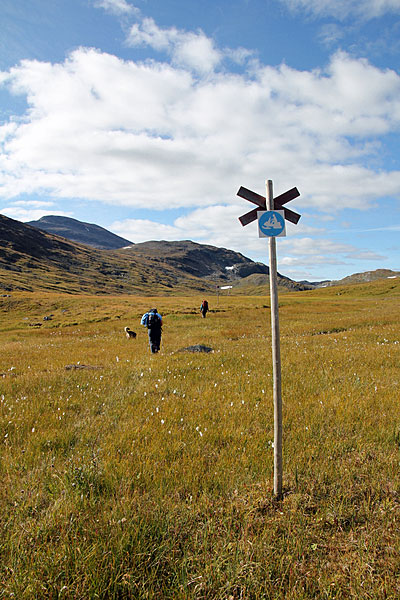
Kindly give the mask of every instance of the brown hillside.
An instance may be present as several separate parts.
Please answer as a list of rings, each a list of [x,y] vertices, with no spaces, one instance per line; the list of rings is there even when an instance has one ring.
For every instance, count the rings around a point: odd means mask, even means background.
[[[184,276],[166,265],[161,272],[156,260],[142,256],[123,255],[115,251],[96,250],[41,231],[35,228],[4,216],[0,214],[0,288],[7,291],[18,289],[27,291],[48,290],[76,293],[166,293],[186,289],[206,291],[209,287],[197,278],[188,275]]]

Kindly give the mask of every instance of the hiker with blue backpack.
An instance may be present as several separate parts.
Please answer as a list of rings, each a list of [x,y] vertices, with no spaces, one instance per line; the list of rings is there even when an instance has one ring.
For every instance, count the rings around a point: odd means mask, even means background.
[[[162,330],[162,316],[158,313],[156,308],[154,308],[144,314],[141,319],[141,325],[142,325],[148,328],[149,341],[151,353],[156,353],[160,350]]]

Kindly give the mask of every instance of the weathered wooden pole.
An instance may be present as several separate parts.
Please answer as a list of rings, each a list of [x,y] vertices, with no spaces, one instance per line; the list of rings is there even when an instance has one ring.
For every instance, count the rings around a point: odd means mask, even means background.
[[[240,223],[244,226],[259,218],[259,237],[269,237],[269,266],[271,309],[272,341],[273,378],[274,424],[274,493],[278,499],[282,499],[283,495],[282,490],[283,471],[282,450],[282,408],[281,385],[281,367],[279,321],[276,250],[275,235],[285,235],[285,219],[297,225],[300,218],[299,214],[283,206],[300,195],[298,188],[293,188],[274,198],[272,181],[266,180],[266,198],[244,187],[240,187],[237,195],[249,201],[258,207],[239,217]],[[282,228],[280,232],[276,230],[276,212],[274,215],[275,223],[269,223],[269,214],[265,213],[265,208],[269,211],[279,211]],[[264,212],[259,215],[259,207]],[[268,220],[263,221],[263,214]]]
[[[273,372],[273,391],[274,413],[274,493],[278,499],[282,499],[282,469],[283,465],[282,456],[282,406],[281,383],[281,367],[280,344],[279,317],[278,296],[277,273],[276,238],[272,236],[269,239],[269,268],[270,290],[271,312],[272,346]],[[274,210],[273,189],[273,184],[271,180],[266,180],[266,204],[267,210]]]

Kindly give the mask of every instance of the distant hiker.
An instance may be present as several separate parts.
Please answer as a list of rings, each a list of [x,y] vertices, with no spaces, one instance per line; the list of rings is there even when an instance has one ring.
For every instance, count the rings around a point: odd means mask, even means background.
[[[158,313],[156,308],[153,308],[142,316],[141,325],[144,325],[148,330],[150,348],[152,353],[157,353],[160,349],[162,330],[162,316]]]
[[[208,302],[207,300],[203,300],[201,305],[200,310],[201,313],[203,318],[206,318],[206,315],[209,309]]]

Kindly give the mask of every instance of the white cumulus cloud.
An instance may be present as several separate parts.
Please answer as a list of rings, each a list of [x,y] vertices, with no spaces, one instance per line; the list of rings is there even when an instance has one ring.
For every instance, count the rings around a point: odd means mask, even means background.
[[[206,74],[213,71],[222,59],[222,53],[216,49],[212,40],[205,35],[202,31],[196,32],[187,32],[179,30],[174,27],[167,29],[162,29],[157,26],[153,19],[149,18],[145,18],[141,23],[137,23],[132,26],[127,42],[133,46],[147,45],[159,51],[166,51],[172,58],[173,63],[178,66],[188,68],[201,74]]]
[[[246,252],[267,261],[266,241],[258,239],[255,224],[242,228],[237,219],[253,207],[235,195],[241,184],[264,195],[263,179],[273,178],[275,196],[296,185],[302,194],[293,204],[293,211],[318,213],[327,219],[346,208],[366,210],[387,196],[400,197],[400,171],[385,169],[379,159],[386,135],[398,134],[400,124],[400,76],[392,70],[377,68],[364,59],[355,59],[342,52],[333,55],[326,68],[301,71],[284,65],[273,67],[253,62],[251,70],[241,73],[220,69],[221,61],[230,54],[226,49],[220,52],[202,32],[190,33],[174,29],[162,30],[150,19],[131,29],[131,43],[144,44],[165,52],[170,61],[131,62],[94,49],[78,48],[61,63],[26,60],[0,75],[2,89],[24,97],[29,105],[25,114],[0,121],[0,196],[6,206],[3,212],[21,220],[32,220],[50,212],[48,207],[17,205],[23,193],[55,199],[78,198],[151,211],[188,207],[192,211],[167,225],[154,218],[114,222],[111,230],[135,242],[153,239],[189,239]],[[338,245],[326,240],[311,240],[315,232],[304,217],[290,232],[297,236],[280,244],[283,258],[294,267],[301,257],[310,264],[358,258],[353,245]],[[250,55],[239,51],[235,59],[245,61]],[[374,256],[363,253],[358,257],[374,260]]]
[[[284,65],[277,67],[260,67],[251,74],[217,73],[198,79],[191,71],[161,62],[135,63],[95,50],[82,48],[75,51],[62,63],[54,64],[27,60],[2,75],[3,85],[12,92],[26,97],[30,108],[22,118],[13,118],[0,125],[0,196],[11,198],[20,194],[45,191],[56,197],[80,197],[135,207],[169,208],[230,203],[239,186],[243,184],[260,192],[260,176],[273,178],[277,194],[296,184],[303,193],[299,201],[331,213],[346,207],[366,209],[381,196],[400,194],[400,172],[372,169],[369,165],[371,156],[378,162],[381,141],[387,133],[398,132],[400,123],[400,77],[394,71],[378,69],[364,60],[353,59],[342,53],[336,54],[325,70],[299,71]]]
[[[94,6],[99,8],[103,8],[105,10],[118,15],[129,14],[138,12],[138,9],[129,3],[125,0],[94,0]]]

